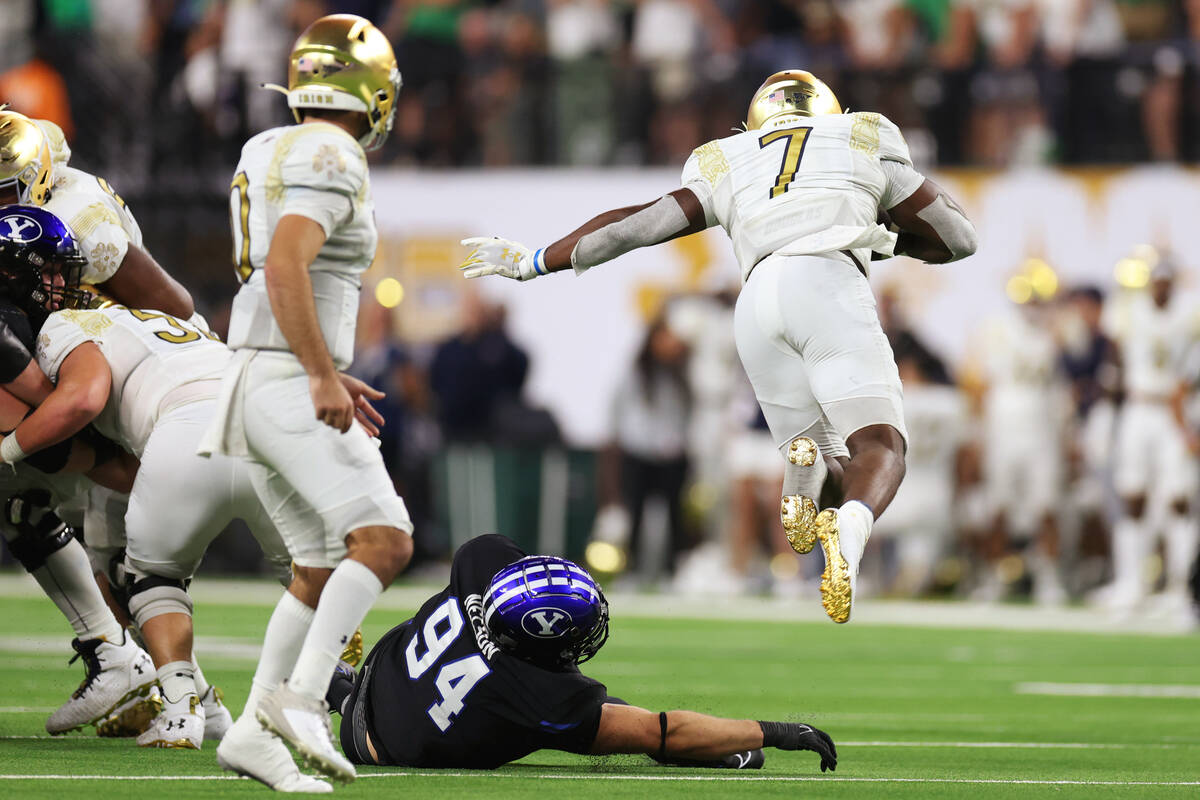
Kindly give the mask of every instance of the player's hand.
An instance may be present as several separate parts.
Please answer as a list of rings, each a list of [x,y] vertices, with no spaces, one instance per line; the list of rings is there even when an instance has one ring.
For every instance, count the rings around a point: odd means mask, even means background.
[[[497,237],[473,237],[460,241],[463,246],[471,248],[471,252],[459,267],[465,277],[470,279],[493,275],[497,275],[521,281],[525,281],[547,273],[544,262],[538,263],[543,250],[533,252],[519,243]]]
[[[345,433],[354,422],[356,409],[354,400],[342,381],[339,373],[332,373],[328,375],[310,376],[310,393],[314,406],[316,418],[325,424]]]
[[[801,723],[769,722],[760,722],[764,735],[764,745],[784,750],[809,750],[819,753],[821,772],[835,770],[837,762],[836,748],[831,738],[824,732],[812,726]]]
[[[378,400],[386,397],[385,393],[370,386],[364,382],[354,377],[344,373],[339,373],[343,385],[351,396],[355,406],[355,419],[371,437],[379,437],[380,429],[385,423],[385,418],[371,405],[370,400]]]

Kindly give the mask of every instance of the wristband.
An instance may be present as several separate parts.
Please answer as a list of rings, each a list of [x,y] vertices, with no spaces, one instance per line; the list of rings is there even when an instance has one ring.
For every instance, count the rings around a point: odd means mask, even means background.
[[[545,263],[544,256],[545,248],[540,248],[535,253],[532,260],[532,263],[534,270],[537,275],[547,275],[548,271],[545,267]]]
[[[4,438],[0,445],[0,460],[10,464],[14,464],[24,459],[27,455],[23,450],[18,442],[14,431]]]

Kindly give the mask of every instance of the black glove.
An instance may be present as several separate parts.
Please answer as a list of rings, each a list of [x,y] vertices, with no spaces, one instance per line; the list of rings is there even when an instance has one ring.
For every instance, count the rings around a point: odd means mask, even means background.
[[[779,722],[758,721],[763,733],[763,746],[787,750],[811,750],[821,755],[821,772],[835,770],[837,761],[836,748],[831,738],[824,732],[807,724]]]

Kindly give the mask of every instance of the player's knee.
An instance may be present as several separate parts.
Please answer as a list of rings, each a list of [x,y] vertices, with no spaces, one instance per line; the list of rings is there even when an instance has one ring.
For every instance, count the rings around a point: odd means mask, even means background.
[[[400,529],[378,526],[374,526],[353,531],[347,537],[348,557],[367,565],[378,575],[385,586],[409,564],[413,550],[411,536]]]
[[[187,581],[159,576],[149,575],[135,579],[130,587],[129,600],[129,608],[131,614],[139,626],[144,626],[147,621],[164,614],[181,614],[191,617],[193,609],[193,603],[187,592]]]
[[[304,566],[297,564],[292,565],[292,579],[287,590],[308,607],[313,608],[317,606],[322,591],[332,572],[331,568]]]
[[[73,532],[56,514],[43,503],[41,498],[31,498],[26,495],[13,495],[5,505],[5,520],[7,524],[1,527],[13,556],[31,573],[44,565],[47,559],[73,541]],[[45,502],[50,501],[47,494]]]

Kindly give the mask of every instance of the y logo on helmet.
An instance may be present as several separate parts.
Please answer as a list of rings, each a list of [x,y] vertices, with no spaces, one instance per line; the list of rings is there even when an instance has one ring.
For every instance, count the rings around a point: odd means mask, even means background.
[[[522,627],[528,634],[540,638],[555,638],[563,635],[574,621],[569,614],[559,609],[550,607],[544,607],[531,610],[522,617],[521,623]]]
[[[41,225],[33,218],[19,214],[11,214],[0,219],[0,237],[22,243],[36,241],[42,234]]]

